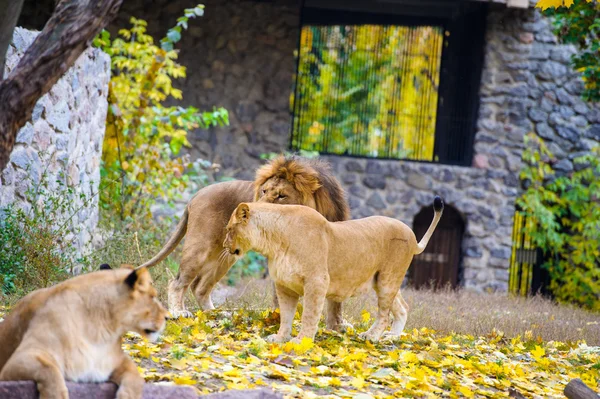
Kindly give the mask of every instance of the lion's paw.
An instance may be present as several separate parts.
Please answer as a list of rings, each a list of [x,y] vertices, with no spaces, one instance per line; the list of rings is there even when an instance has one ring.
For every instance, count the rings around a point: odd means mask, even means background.
[[[378,342],[380,337],[375,335],[375,334],[370,333],[367,331],[368,332],[364,332],[358,335],[359,339],[372,342]]]
[[[286,342],[288,341],[290,337],[289,336],[285,337],[281,336],[278,334],[274,334],[267,336],[265,339],[266,342],[273,343],[281,343]]]
[[[191,312],[187,310],[173,310],[169,312],[169,314],[168,318],[170,319],[187,318],[193,318],[194,316],[195,315]]]

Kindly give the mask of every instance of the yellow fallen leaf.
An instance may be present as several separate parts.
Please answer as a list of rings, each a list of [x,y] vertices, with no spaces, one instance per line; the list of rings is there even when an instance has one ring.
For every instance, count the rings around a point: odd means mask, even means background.
[[[196,381],[188,375],[186,374],[182,374],[184,375],[176,376],[173,378],[173,382],[174,382],[179,385],[195,385]]]
[[[360,377],[355,377],[351,380],[350,384],[357,389],[363,389],[365,385],[365,381],[364,378]]]

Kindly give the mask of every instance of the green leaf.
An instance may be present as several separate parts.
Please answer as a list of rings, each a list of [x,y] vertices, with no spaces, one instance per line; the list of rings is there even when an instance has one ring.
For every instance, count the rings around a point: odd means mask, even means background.
[[[176,43],[180,41],[181,37],[181,35],[177,30],[173,29],[167,33],[167,37],[172,43]]]

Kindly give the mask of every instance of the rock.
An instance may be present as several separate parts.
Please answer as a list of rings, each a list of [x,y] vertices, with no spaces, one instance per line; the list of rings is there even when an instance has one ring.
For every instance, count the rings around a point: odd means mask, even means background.
[[[536,126],[536,131],[538,135],[544,139],[549,140],[553,140],[555,136],[555,133],[553,129],[546,123],[538,123]]]
[[[488,159],[485,155],[481,154],[478,154],[474,156],[472,165],[474,168],[485,169],[488,167]]]
[[[600,124],[594,124],[585,132],[584,136],[591,139],[598,141],[600,141]]]
[[[554,165],[553,164],[553,169],[557,171],[566,172],[570,172],[574,170],[574,168],[573,163],[569,160],[565,158]]]
[[[351,194],[362,199],[366,198],[366,192],[365,188],[359,185],[355,184],[356,185],[351,186],[348,191]]]
[[[10,161],[17,167],[23,169],[27,169],[31,162],[31,157],[30,152],[32,151],[22,147],[13,150],[10,157]]]
[[[236,110],[236,114],[240,122],[249,122],[253,121],[256,117],[259,111],[258,105],[254,102],[243,100],[238,103]]]
[[[365,204],[377,210],[385,209],[386,205],[382,197],[381,196],[378,192],[374,192],[368,199]]]
[[[481,248],[477,247],[468,247],[465,252],[465,256],[472,258],[481,258],[483,254]]]
[[[431,188],[431,184],[425,176],[415,172],[410,172],[408,176],[407,183],[411,186],[421,190],[428,190]]]
[[[366,176],[363,180],[363,184],[367,187],[373,189],[385,189],[386,187],[386,180],[383,176],[377,175],[368,175],[370,176]]]
[[[212,394],[200,396],[200,398],[211,399],[281,399],[284,397],[272,391],[267,389],[261,389],[259,390],[233,390]]]
[[[575,142],[577,141],[579,136],[578,132],[574,129],[569,127],[563,126],[557,126],[556,130],[559,136],[574,143]]]
[[[572,96],[563,88],[561,88],[556,91],[557,98],[561,104],[570,105],[574,102]]]
[[[388,193],[386,196],[386,202],[389,204],[394,204],[399,201],[399,196],[397,193],[389,192]]]
[[[149,399],[157,398],[164,399],[194,399],[198,398],[217,399],[278,399],[283,397],[270,390],[265,389],[255,390],[234,390],[205,395],[198,396],[195,392],[193,388],[183,386],[150,384],[146,383],[144,387],[142,399]],[[93,384],[75,383],[67,382],[67,386],[70,399],[115,399],[117,388],[115,384],[109,383]],[[36,386],[33,381],[4,381],[0,383],[0,397],[4,399],[33,399],[38,397]]]
[[[347,162],[346,163],[345,167],[348,172],[364,172],[364,167],[359,162],[352,160],[351,160]]]
[[[529,117],[535,122],[544,122],[548,120],[548,114],[542,110],[537,108],[532,108],[529,112]]]
[[[489,252],[492,258],[503,259],[509,259],[511,255],[511,248],[507,247],[500,247],[493,249]]]
[[[451,169],[446,168],[439,170],[436,174],[436,179],[440,181],[445,183],[449,183],[455,180],[455,178],[454,174]]]
[[[59,132],[65,133],[69,133],[69,123],[71,116],[71,112],[69,108],[68,104],[66,100],[60,100],[54,107],[46,112],[47,114],[46,119],[50,125]]]
[[[348,202],[349,205],[351,209],[356,209],[360,208],[361,204],[361,201],[358,199],[354,197],[349,197]]]
[[[562,118],[568,119],[575,115],[575,112],[571,106],[568,106],[562,105],[558,107],[558,111]]]
[[[15,142],[18,144],[22,144],[31,145],[33,137],[34,132],[32,124],[28,121],[25,126],[19,130]]]
[[[379,161],[372,160],[368,160],[367,163],[366,169],[366,173],[371,174],[378,175],[382,175],[385,173],[384,168],[385,170],[383,163]]]
[[[342,182],[345,184],[351,185],[357,182],[358,179],[356,174],[347,173],[343,175],[342,176]]]
[[[552,80],[556,78],[560,78],[566,75],[568,71],[568,67],[558,62],[552,61],[549,61],[541,63],[541,67],[538,72],[538,76],[543,79],[548,80]]]

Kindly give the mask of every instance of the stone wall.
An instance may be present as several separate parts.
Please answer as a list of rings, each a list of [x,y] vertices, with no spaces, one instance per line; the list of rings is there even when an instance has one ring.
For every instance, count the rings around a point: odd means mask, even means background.
[[[297,44],[299,25],[299,15],[296,1],[277,1],[269,2],[208,0],[201,2],[206,6],[204,17],[189,21],[189,30],[182,33],[182,40],[177,46],[180,50],[180,62],[187,67],[187,78],[174,84],[184,88],[182,104],[194,106],[204,110],[210,109],[214,106],[223,106],[229,111],[230,127],[195,131],[189,137],[193,147],[189,152],[194,158],[199,157],[222,165],[226,174],[245,179],[251,179],[263,153],[280,151],[288,147],[290,123],[289,104],[295,66],[293,53]],[[161,0],[131,0],[124,3],[117,19],[109,29],[113,32],[128,25],[130,16],[146,19],[148,23],[148,31],[157,39],[161,38],[183,13],[184,8],[195,6],[198,2],[194,0],[173,1]]]
[[[518,176],[524,135],[533,131],[547,140],[557,157],[554,168],[564,174],[574,169],[571,159],[600,141],[600,111],[580,100],[581,81],[568,65],[573,48],[557,44],[549,22],[535,9],[511,9],[490,6],[486,36],[485,61],[480,90],[480,109],[474,145],[474,158],[471,168],[401,161],[383,161],[331,156],[327,157],[347,191],[354,218],[380,214],[398,218],[411,225],[416,214],[425,206],[429,206],[434,193],[439,194],[462,215],[466,226],[462,246],[462,285],[478,290],[506,290],[515,199],[518,193]],[[185,104],[206,108],[214,105],[223,106],[230,111],[231,125],[227,128],[193,132],[191,154],[223,165],[226,174],[249,180],[260,163],[259,154],[288,149],[290,128],[289,99],[295,67],[293,54],[297,44],[299,17],[297,3],[278,0],[267,2],[209,0],[206,4],[205,16],[190,23],[190,30],[184,33],[181,45],[181,62],[188,67],[188,76],[182,84]],[[161,37],[185,8],[194,5],[194,1],[133,0],[126,3],[112,29],[125,25],[131,15],[148,19],[150,32],[157,38]]]
[[[98,220],[98,187],[100,179],[100,163],[107,108],[108,83],[110,78],[110,58],[98,49],[88,49],[75,64],[53,87],[50,92],[39,100],[33,111],[32,119],[19,131],[9,164],[0,174],[0,209],[12,204],[25,210],[31,209],[33,196],[27,193],[47,181],[49,190],[56,192],[61,189],[55,181],[59,180],[73,189],[71,208],[77,211],[71,222],[72,232],[78,234],[77,240],[80,251],[89,244]],[[33,41],[37,33],[17,27],[13,37],[13,43],[9,45],[5,77],[15,68],[25,51]],[[67,219],[71,214],[64,215]]]

